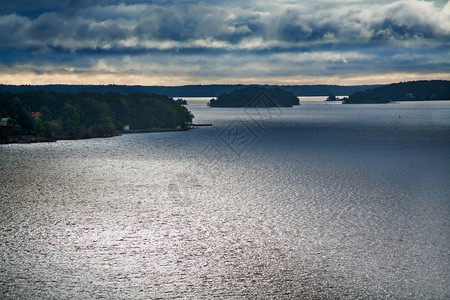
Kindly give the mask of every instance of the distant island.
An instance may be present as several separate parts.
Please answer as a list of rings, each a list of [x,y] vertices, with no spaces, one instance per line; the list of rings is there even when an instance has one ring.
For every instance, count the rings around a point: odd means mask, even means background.
[[[329,85],[266,85],[220,84],[194,85],[172,86],[152,86],[130,85],[117,85],[113,84],[107,85],[65,85],[61,84],[45,85],[10,85],[0,84],[0,93],[8,92],[15,93],[23,92],[31,90],[37,91],[72,92],[74,93],[83,92],[108,93],[113,92],[125,95],[136,93],[141,93],[165,95],[172,97],[217,97],[225,93],[230,93],[237,89],[242,89],[248,87],[262,87],[270,89],[279,88],[291,92],[297,96],[322,96],[331,94],[338,95],[350,95],[358,91],[362,91],[380,86],[382,85],[357,85],[351,86]]]
[[[248,87],[241,89],[237,89],[229,93],[224,93],[216,99],[211,99],[208,104],[211,107],[291,107],[295,105],[299,105],[299,99],[292,93],[278,88],[272,89],[261,87]]]
[[[61,139],[75,139],[114,136],[120,131],[128,132],[186,130],[194,116],[183,106],[177,103],[171,98],[161,95],[137,93],[128,95],[123,95],[116,93],[95,93],[91,92],[69,93],[71,92],[61,93],[49,91],[29,91],[21,93],[0,93],[0,143],[53,141]]]
[[[349,97],[343,99],[343,104],[378,103],[388,103],[394,101],[418,101],[441,100],[450,100],[450,81],[438,80],[433,80],[429,81],[416,81],[396,83],[391,84],[364,91],[360,91],[350,95]]]

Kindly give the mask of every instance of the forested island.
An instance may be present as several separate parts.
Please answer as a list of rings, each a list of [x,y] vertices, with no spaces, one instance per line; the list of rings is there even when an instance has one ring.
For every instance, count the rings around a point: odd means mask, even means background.
[[[364,91],[360,91],[350,95],[349,97],[343,99],[343,104],[370,103],[388,103],[394,101],[418,101],[441,100],[450,100],[450,81],[438,80],[433,80],[429,81],[416,81],[396,83],[391,84]]]
[[[162,95],[138,93],[123,95],[116,93],[105,93],[83,92],[78,93],[45,91],[28,91],[19,93],[0,93],[0,143],[53,141],[61,139],[76,139],[111,136],[122,130],[133,131],[155,131],[180,130],[187,129],[187,124],[191,123],[194,116],[185,108],[171,98]]]
[[[230,93],[224,93],[216,99],[211,99],[208,105],[211,107],[291,107],[295,105],[299,105],[299,99],[292,93],[278,88],[272,89],[261,87],[246,87],[246,88],[234,90]]]

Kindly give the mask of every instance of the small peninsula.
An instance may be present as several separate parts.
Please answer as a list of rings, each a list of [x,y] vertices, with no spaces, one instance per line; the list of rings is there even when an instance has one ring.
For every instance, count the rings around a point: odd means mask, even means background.
[[[299,99],[292,93],[278,88],[270,89],[263,87],[247,87],[242,89],[237,89],[230,93],[224,93],[216,99],[211,99],[209,103],[208,103],[210,107],[291,107],[295,105],[299,105]]]
[[[0,143],[21,143],[54,141],[62,139],[78,139],[113,136],[121,132],[136,132],[182,130],[187,130],[194,116],[186,108],[167,96],[152,94],[137,93],[126,95],[122,95],[118,93],[105,93],[83,92],[78,93],[45,91],[28,91],[19,93],[0,93]]]
[[[348,97],[343,99],[343,104],[360,104],[383,103],[387,103],[395,101],[421,101],[444,100],[450,100],[450,81],[440,80],[431,80],[429,81],[415,81],[395,83],[363,91],[356,92]]]

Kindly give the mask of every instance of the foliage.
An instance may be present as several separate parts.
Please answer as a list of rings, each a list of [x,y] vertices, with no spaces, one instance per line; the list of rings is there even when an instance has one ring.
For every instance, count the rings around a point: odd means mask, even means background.
[[[161,94],[173,97],[181,96],[188,97],[216,97],[225,93],[230,93],[237,89],[242,89],[248,87],[263,87],[271,89],[278,88],[291,92],[297,96],[322,96],[330,94],[339,95],[349,95],[358,91],[362,91],[380,86],[381,85],[362,85],[350,86],[328,85],[253,85],[231,84],[197,85],[173,86],[142,86],[136,85],[132,86],[120,85],[31,85],[0,85],[0,92],[14,92],[12,93],[24,92],[28,90],[40,90],[62,92],[92,92],[103,93],[116,92],[125,95],[134,93]]]
[[[183,105],[187,105],[187,100],[179,98],[176,100],[175,100],[178,104]]]
[[[216,99],[212,99],[209,103],[210,107],[278,107],[276,106],[285,107],[291,107],[294,105],[299,105],[299,100],[295,95],[291,93],[278,88],[274,89],[269,89],[262,87],[246,87],[248,88],[239,89],[232,92],[223,94]]]
[[[387,103],[393,101],[408,101],[445,100],[450,100],[450,81],[438,80],[434,80],[430,81],[416,81],[396,83],[361,92],[357,92],[349,96],[349,98],[344,100],[344,103],[348,104],[357,103]]]
[[[44,137],[50,137],[50,128],[48,123],[44,123],[42,120],[38,119],[34,122],[33,130],[33,134],[37,136]]]
[[[65,92],[59,93],[51,91],[28,91],[14,94],[8,93],[0,94],[0,112],[2,117],[9,117],[8,127],[1,128],[1,137],[16,135],[30,135],[53,138],[77,138],[110,135],[128,125],[133,130],[146,130],[156,128],[172,129],[177,127],[186,128],[187,124],[192,122],[193,116],[185,107],[178,104],[171,98],[159,95],[138,93],[127,95],[123,95],[116,93],[99,93],[85,92],[75,93]],[[32,119],[31,111],[41,111],[41,119]]]

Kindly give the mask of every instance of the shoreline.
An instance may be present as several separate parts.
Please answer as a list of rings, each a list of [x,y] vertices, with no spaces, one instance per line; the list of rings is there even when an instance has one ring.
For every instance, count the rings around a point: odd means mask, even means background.
[[[93,136],[68,137],[49,138],[30,135],[24,135],[10,136],[5,139],[0,139],[0,145],[13,144],[23,144],[46,143],[51,143],[64,140],[79,140],[99,138],[108,138],[118,136],[121,134],[107,134],[109,135]]]
[[[187,131],[193,128],[175,128],[171,129],[170,128],[166,129],[151,129],[120,131],[115,131],[114,133],[110,134],[91,136],[67,137],[49,138],[30,135],[25,135],[9,136],[4,139],[0,139],[0,145],[13,144],[23,144],[46,143],[51,143],[64,140],[79,140],[99,138],[109,138],[119,136],[123,134],[132,134],[147,133],[170,132]]]
[[[143,133],[148,133],[167,132],[188,131],[191,128],[171,128],[173,129],[167,128],[169,129],[151,129],[133,130],[124,130],[116,131],[119,135],[124,134]]]

